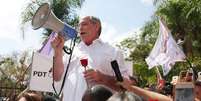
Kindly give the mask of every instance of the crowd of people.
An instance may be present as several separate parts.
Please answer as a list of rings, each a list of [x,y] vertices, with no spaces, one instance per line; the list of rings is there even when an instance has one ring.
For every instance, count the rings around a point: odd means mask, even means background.
[[[192,101],[197,101],[201,101],[201,91],[200,93],[201,87],[201,78],[197,78],[197,80],[193,81],[189,81],[187,75],[186,77],[186,81],[182,81],[182,82],[178,79],[176,82],[174,81],[170,83],[166,83],[162,89],[158,91],[156,86],[154,91],[152,87],[152,89],[149,89],[141,88],[131,82],[127,79],[123,80],[123,82],[118,82],[117,85],[122,87],[124,88],[120,91],[114,92],[109,88],[103,85],[95,85],[85,91],[80,101],[181,101],[175,99],[176,93],[175,95],[176,89],[177,91],[176,85],[180,83],[187,84],[193,84],[192,89],[194,93],[188,95],[192,95],[194,97]],[[22,93],[18,96],[17,101],[59,101],[55,98],[50,96],[44,96],[42,93],[34,91],[29,91],[29,90]],[[61,98],[60,101],[66,101]],[[186,93],[182,93],[186,96],[189,96],[184,94]],[[190,101],[192,100],[184,100],[186,101]],[[165,92],[167,93],[162,93],[162,91]],[[169,87],[168,87],[169,85],[173,85]],[[167,87],[169,88],[167,90],[166,86]],[[185,92],[188,93],[188,92],[189,91]]]
[[[196,101],[201,101],[201,79],[194,80],[189,77],[194,75],[188,75],[187,71],[184,78],[179,78],[175,81],[170,83],[166,83],[161,87],[155,87],[155,90],[140,88],[137,84],[138,80],[129,76],[130,69],[126,66],[122,51],[102,41],[99,37],[100,37],[102,28],[100,19],[96,17],[92,16],[86,16],[81,19],[79,23],[78,30],[79,36],[80,34],[81,41],[75,48],[72,54],[72,58],[70,62],[63,61],[63,49],[65,41],[61,35],[58,35],[51,43],[54,50],[54,54],[53,75],[54,81],[60,81],[65,72],[66,68],[68,68],[67,77],[63,79],[65,79],[62,101],[173,101],[175,98],[176,85],[182,80],[182,82],[191,82],[193,85],[193,90],[195,93],[195,97],[194,95]],[[44,100],[40,95],[36,97],[35,95],[36,93],[31,92],[27,92],[18,97],[18,101],[40,101]],[[111,66],[111,61],[117,60],[119,66],[120,72],[123,78],[123,81],[117,81],[115,74]],[[84,69],[80,61],[82,59],[87,59],[87,68],[89,69]]]

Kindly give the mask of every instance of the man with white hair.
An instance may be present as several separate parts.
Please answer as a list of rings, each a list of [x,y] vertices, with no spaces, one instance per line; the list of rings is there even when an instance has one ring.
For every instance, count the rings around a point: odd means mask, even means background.
[[[114,72],[111,66],[111,61],[116,60],[118,62],[122,75],[127,78],[129,74],[128,68],[126,67],[122,52],[121,51],[102,41],[99,37],[101,33],[101,23],[99,19],[93,16],[86,16],[80,20],[79,25],[78,31],[80,35],[81,41],[75,49],[73,53],[73,57],[70,63],[69,71],[68,72],[68,76],[64,85],[64,89],[63,91],[64,97],[64,101],[81,101],[81,99],[83,95],[87,88],[87,85],[93,85],[91,86],[98,84],[106,86],[114,91],[116,91],[120,90],[120,87],[116,85],[116,80]],[[54,80],[56,81],[60,80],[62,76],[64,71],[63,52],[64,41],[63,37],[59,36],[52,41],[52,47],[53,47],[55,51],[54,58]],[[88,70],[85,71],[80,63],[80,61],[82,57],[86,57],[84,58],[87,59],[88,64],[87,68],[91,68],[92,69]]]

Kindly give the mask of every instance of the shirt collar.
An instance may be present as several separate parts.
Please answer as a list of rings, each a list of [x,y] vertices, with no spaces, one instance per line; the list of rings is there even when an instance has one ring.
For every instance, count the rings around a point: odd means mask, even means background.
[[[93,43],[88,46],[87,46],[82,40],[80,44],[81,46],[90,47],[98,44],[102,44],[104,42],[99,38],[98,38],[94,40]]]

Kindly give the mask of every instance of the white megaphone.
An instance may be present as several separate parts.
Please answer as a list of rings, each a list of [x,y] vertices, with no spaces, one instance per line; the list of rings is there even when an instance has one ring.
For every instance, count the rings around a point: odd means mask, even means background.
[[[50,8],[49,4],[47,3],[45,3],[39,7],[32,19],[32,26],[34,30],[41,28],[41,27],[53,30],[53,31],[58,33],[62,35],[66,41],[67,40],[73,38],[75,38],[77,34],[77,32],[74,28],[69,25],[64,23],[56,17]]]

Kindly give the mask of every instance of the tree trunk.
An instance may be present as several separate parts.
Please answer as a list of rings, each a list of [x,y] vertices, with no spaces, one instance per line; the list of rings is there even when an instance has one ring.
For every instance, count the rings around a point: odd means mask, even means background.
[[[184,47],[183,45],[184,49],[184,53],[188,56],[186,57],[192,57],[193,56],[192,45],[191,35],[186,35],[184,41]]]

